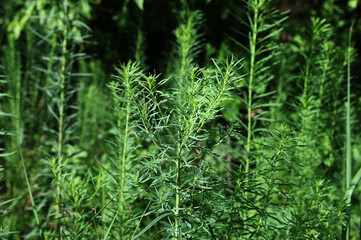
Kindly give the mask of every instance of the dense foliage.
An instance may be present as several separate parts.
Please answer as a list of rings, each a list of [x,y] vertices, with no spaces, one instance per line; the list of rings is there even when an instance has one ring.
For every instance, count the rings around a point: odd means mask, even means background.
[[[360,4],[358,0],[337,1],[205,0],[155,1],[133,0],[63,0],[2,0],[0,4],[0,193],[0,239],[357,239],[361,237],[360,214],[361,143],[360,126],[361,93],[359,61],[361,27],[360,20]]]

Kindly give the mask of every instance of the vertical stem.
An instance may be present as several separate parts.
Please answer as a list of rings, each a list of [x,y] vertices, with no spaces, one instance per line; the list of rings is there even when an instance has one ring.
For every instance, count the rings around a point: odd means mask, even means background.
[[[310,60],[312,53],[310,53],[310,55],[308,59],[306,59],[306,65],[304,83],[303,92],[301,100],[302,106],[302,112],[301,114],[302,118],[301,133],[304,133],[307,123],[307,116],[305,116],[305,113],[309,111],[307,111],[308,101],[308,93],[307,95],[308,89],[308,85],[310,68],[310,64],[311,60]]]
[[[121,189],[119,202],[120,206],[120,210],[121,214],[120,213],[121,223],[121,239],[124,239],[124,206],[125,198],[124,193],[125,171],[126,152],[127,148],[129,132],[130,110],[130,108],[129,89],[127,89],[125,94],[126,94],[127,103],[126,104],[126,117],[125,122],[124,139],[119,138],[119,145],[123,141],[122,151],[121,155],[120,164],[120,179]],[[125,82],[126,82],[129,87],[130,85],[130,78],[127,72],[126,71]],[[121,122],[119,118],[118,120],[118,125],[119,131],[121,128]]]
[[[13,99],[9,102],[10,108],[10,113],[15,116],[11,118],[11,132],[16,134],[17,138],[12,138],[8,144],[7,148],[13,151],[18,148],[18,144],[21,144],[22,139],[21,118],[21,86],[21,78],[20,59],[16,47],[16,41],[13,33],[7,33],[8,46],[5,50],[5,55],[6,73],[8,77],[8,82],[9,86],[8,95]],[[7,168],[7,172],[10,171],[8,175],[6,181],[9,187],[11,197],[17,197],[22,186],[17,182],[17,173],[13,171],[19,169],[9,170],[12,168]],[[8,163],[1,158],[0,159],[0,163],[4,163],[8,165],[18,165],[17,160],[19,159],[15,158],[9,158]],[[18,216],[20,220],[23,216]],[[14,219],[14,223],[19,219]]]
[[[32,193],[30,183],[28,178],[27,171],[24,160],[21,147],[20,146],[18,136],[17,134],[17,139],[18,149],[20,157],[22,164],[24,174],[28,190],[29,196],[31,203],[33,212],[37,226],[40,226],[40,223],[36,207],[34,199]],[[39,228],[40,234],[41,236],[41,228]]]
[[[26,41],[25,60],[25,65],[24,80],[24,84],[23,89],[26,88],[28,92],[27,93],[28,97],[33,96],[37,97],[37,93],[39,88],[37,84],[39,80],[38,78],[34,79],[35,81],[35,85],[31,78],[32,72],[32,67],[34,56],[33,58],[32,33],[29,26],[27,24],[25,28],[26,37]],[[30,107],[35,110],[36,106],[36,98],[34,102],[34,100],[30,103],[34,104]],[[34,123],[34,121],[31,122]]]
[[[47,65],[47,72],[52,72],[52,68],[54,60],[54,55],[56,46],[57,36],[58,35],[54,34],[52,35],[51,46],[49,55],[49,59]],[[48,87],[50,83],[51,79],[50,74],[47,74],[45,86]]]
[[[347,143],[346,148],[346,190],[350,187],[352,170],[351,167],[351,122],[350,118],[351,118],[350,114],[351,98],[351,91],[350,87],[351,83],[350,69],[351,53],[351,40],[353,25],[351,25],[349,33],[348,42],[347,63],[347,108],[346,139]],[[347,221],[346,238],[347,239],[349,239],[350,231],[350,211],[348,211]]]
[[[21,82],[20,69],[19,67],[20,63],[17,57],[15,38],[13,34],[9,32],[8,36],[9,52],[8,51],[9,57],[7,60],[8,69],[7,69],[10,80],[10,94],[15,99],[11,103],[11,113],[17,117],[13,119],[13,128],[19,137],[19,140],[21,144],[22,135],[20,119],[21,121],[21,112],[20,108],[21,104]],[[15,139],[13,143],[12,149],[16,149],[17,144]]]
[[[181,144],[178,145],[176,164],[177,173],[176,178],[176,188],[177,186],[176,193],[176,198],[175,223],[175,235],[174,239],[179,239],[179,210],[181,202],[180,197],[181,176],[181,155],[180,157],[181,149]]]
[[[310,76],[310,72],[313,55],[314,45],[314,35],[316,34],[314,28],[317,28],[313,25],[313,30],[311,37],[309,53],[308,57],[306,57],[306,65],[305,70],[304,81],[303,92],[301,100],[302,106],[302,111],[301,115],[302,117],[301,129],[301,133],[304,133],[308,123],[308,116],[305,116],[306,112],[308,115],[308,109],[307,111],[308,103],[308,88]]]
[[[327,53],[326,59],[323,67],[323,71],[321,83],[320,87],[319,92],[318,107],[320,108],[322,103],[322,99],[324,94],[324,90],[327,74],[327,73],[329,66],[330,59],[329,58],[329,54]],[[317,116],[319,117],[320,113],[318,112]],[[328,49],[327,50],[328,52]]]
[[[247,175],[249,171],[249,169],[250,156],[249,155],[251,150],[252,128],[252,96],[253,92],[254,70],[255,66],[256,48],[257,39],[258,23],[258,2],[259,1],[255,0],[254,5],[254,12],[252,34],[251,47],[250,70],[248,88],[248,115],[247,136],[247,143],[246,147],[247,153],[245,172]]]
[[[282,100],[282,94],[284,90],[283,88],[283,84],[285,71],[286,60],[287,60],[285,55],[282,55],[282,59],[281,59],[278,77],[277,96],[276,103],[282,105],[283,101]],[[271,119],[273,119],[277,122],[280,121],[280,114],[275,113],[278,112],[280,109],[280,107],[273,107],[271,111]]]
[[[347,128],[346,132],[347,142],[346,158],[347,162],[346,171],[346,189],[348,189],[350,185],[351,179],[351,137],[350,110],[351,99],[350,86],[350,58],[351,58],[350,53],[351,45],[350,47],[351,41],[351,37],[352,27],[351,25],[349,36],[349,41],[348,54],[347,59],[348,57],[347,64],[347,124]]]
[[[67,52],[67,24],[65,24],[63,31],[62,51],[61,66],[60,92],[60,103],[59,112],[58,141],[58,166],[61,167],[62,161],[63,142],[64,118],[65,94],[66,74],[66,70],[67,60],[66,56]],[[60,185],[58,185],[57,188],[57,200],[59,204],[60,202]],[[58,175],[58,179],[61,179],[61,171],[59,171]]]
[[[324,93],[324,89],[327,77],[327,72],[329,67],[330,61],[329,54],[329,50],[327,44],[328,43],[324,43],[326,49],[326,54],[324,63],[322,71],[322,78],[319,90],[319,94],[317,106],[317,111],[316,118],[317,122],[319,122],[322,105],[322,100]],[[317,124],[316,129],[317,134],[319,130],[319,124]]]

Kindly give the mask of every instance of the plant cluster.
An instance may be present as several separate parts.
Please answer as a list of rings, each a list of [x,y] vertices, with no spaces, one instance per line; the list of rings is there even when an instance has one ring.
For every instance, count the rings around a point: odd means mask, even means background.
[[[356,1],[348,1],[347,7],[332,0],[314,7],[307,17],[299,18],[295,13],[300,6],[288,6],[288,1],[255,0],[227,1],[208,0],[200,1],[160,1],[126,0],[119,2],[95,0],[72,1],[34,0],[20,1],[6,0],[1,3],[0,60],[0,239],[316,239],[356,239],[360,231],[360,192],[361,164],[359,122],[360,89],[355,79],[359,70],[351,67],[357,64],[358,42],[352,39],[361,33],[357,15],[352,15],[359,7]],[[223,29],[213,29],[212,15],[218,13]],[[105,29],[110,17],[115,30]],[[158,14],[165,6],[170,10],[163,17]],[[213,30],[222,36],[221,40],[213,35]],[[162,54],[150,50],[157,47]],[[345,14],[353,16],[342,21]],[[284,4],[292,11],[284,11]]]

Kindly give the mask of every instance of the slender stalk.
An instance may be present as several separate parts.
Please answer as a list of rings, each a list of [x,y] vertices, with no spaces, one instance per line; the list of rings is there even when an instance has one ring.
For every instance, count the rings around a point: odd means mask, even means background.
[[[176,204],[175,209],[176,207],[175,214],[175,235],[174,240],[179,239],[179,225],[180,219],[179,215],[180,213],[179,209],[181,204],[180,194],[181,178],[181,155],[180,157],[181,151],[181,144],[179,144],[178,147],[177,152],[176,167],[177,171],[176,178],[176,188],[177,186],[176,193]]]
[[[8,67],[8,73],[10,81],[10,94],[15,99],[11,103],[11,113],[17,117],[12,119],[13,128],[17,133],[19,137],[20,142],[22,138],[20,119],[21,121],[21,112],[20,108],[21,104],[21,87],[20,70],[18,66],[19,62],[17,58],[16,45],[14,34],[10,33],[8,35],[8,39],[9,51],[6,53],[10,56],[6,59]],[[17,142],[13,142],[13,149],[16,149]]]
[[[32,45],[31,41],[32,37],[32,34],[27,25],[25,33],[26,35],[26,39],[25,62],[25,67],[24,76],[23,81],[24,79],[24,84],[23,88],[27,89],[27,91],[31,92],[36,95],[37,87],[31,90],[32,86],[30,85],[31,79],[30,81],[32,63],[31,58],[32,60]],[[36,101],[32,101],[32,104],[36,105]]]
[[[127,88],[126,93],[126,100],[127,98],[126,111],[125,127],[124,134],[124,139],[119,138],[119,144],[123,143],[121,156],[120,163],[120,181],[119,181],[121,185],[122,191],[120,191],[120,197],[119,201],[120,206],[121,230],[121,239],[125,238],[124,237],[124,198],[125,200],[124,194],[125,170],[126,152],[128,145],[129,130],[130,112],[130,106],[129,91]],[[130,77],[128,73],[126,73],[125,81],[128,82],[127,86],[130,86]],[[122,128],[120,119],[118,119],[118,127],[119,131]]]
[[[283,84],[284,79],[286,60],[287,60],[285,55],[283,55],[281,60],[280,65],[278,77],[277,96],[276,103],[280,105],[281,106],[283,102],[282,101],[283,97],[282,96],[283,90],[284,92],[283,86],[284,82]],[[273,108],[271,111],[271,119],[273,119],[277,122],[280,121],[280,114],[277,114],[278,110],[279,112],[280,107],[276,107],[278,108]]]
[[[325,58],[326,56],[326,58],[323,65],[322,72],[322,78],[319,90],[318,106],[317,119],[319,119],[320,114],[320,110],[322,103],[322,99],[324,95],[325,81],[326,83],[327,76],[327,72],[329,68],[330,61],[329,54],[329,50],[327,44],[328,43],[325,43],[326,51],[327,52]]]
[[[312,33],[310,44],[309,54],[307,58],[306,57],[306,62],[304,78],[303,94],[302,95],[301,101],[303,109],[302,118],[301,133],[304,133],[307,126],[308,120],[307,122],[308,117],[306,116],[305,115],[305,111],[307,114],[308,100],[308,88],[310,76],[310,70],[312,62],[313,53],[314,45],[314,37]]]
[[[351,112],[350,108],[351,104],[351,78],[350,73],[351,51],[351,39],[352,35],[353,25],[351,25],[349,33],[348,42],[347,63],[347,106],[346,127],[346,189],[349,189],[351,181],[352,176],[351,153]],[[350,231],[350,212],[348,212],[347,220],[346,239],[349,239]]]
[[[325,85],[327,78],[327,74],[329,67],[330,61],[329,50],[326,42],[325,44],[324,42],[326,54],[324,61],[325,59],[322,69],[322,76],[321,83],[319,89],[319,95],[317,105],[317,109],[316,120],[317,122],[321,122],[323,121],[319,121],[323,102],[322,101],[322,100],[324,96],[324,91]],[[320,126],[318,123],[316,126],[316,131],[318,134]]]
[[[47,63],[47,72],[52,72],[52,68],[54,61],[54,55],[56,47],[57,36],[58,35],[54,34],[52,36],[51,46],[50,48],[49,59]],[[51,79],[50,74],[47,74],[46,77],[46,81],[45,86],[48,87],[51,81]]]
[[[60,90],[60,104],[59,111],[58,140],[58,166],[61,167],[62,161],[63,155],[62,157],[63,145],[64,118],[65,98],[65,90],[66,78],[66,74],[67,56],[66,58],[67,50],[67,26],[64,26],[63,33],[63,40],[61,45],[62,47],[61,69]],[[60,187],[58,184],[57,189],[57,200],[59,204],[60,202]],[[61,179],[61,171],[59,171],[59,175],[58,178]]]
[[[255,0],[254,5],[255,6],[253,19],[252,32],[251,48],[250,69],[249,79],[248,86],[248,115],[247,136],[247,143],[246,147],[247,153],[245,172],[247,175],[249,171],[249,169],[250,156],[249,155],[251,150],[252,128],[252,104],[253,84],[254,80],[255,76],[254,77],[256,50],[257,37],[258,29],[258,0]]]
[[[17,137],[18,149],[22,165],[25,178],[29,195],[32,207],[32,208],[36,223],[37,226],[40,226],[40,223],[36,207],[34,199],[32,193],[30,183],[28,178],[27,171],[24,160],[21,148],[19,143],[18,134]],[[41,233],[41,228],[39,230]]]
[[[351,119],[350,115],[351,97],[350,87],[351,83],[350,84],[351,79],[350,74],[350,61],[351,57],[350,54],[351,48],[350,50],[351,38],[352,30],[353,26],[351,26],[349,34],[349,40],[348,45],[349,45],[348,49],[347,58],[348,58],[347,63],[347,106],[346,129],[347,146],[346,147],[346,189],[348,189],[350,185],[351,179],[351,129]]]

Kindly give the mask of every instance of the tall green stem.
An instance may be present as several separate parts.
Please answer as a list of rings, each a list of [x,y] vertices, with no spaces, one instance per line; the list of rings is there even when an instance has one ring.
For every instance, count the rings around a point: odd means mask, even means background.
[[[31,203],[33,212],[37,226],[40,226],[40,223],[36,207],[35,203],[31,189],[30,183],[28,178],[27,171],[25,164],[24,158],[23,157],[22,150],[19,143],[18,134],[16,138],[18,145],[18,149],[20,157],[22,164],[24,174],[28,190],[29,196]],[[41,236],[41,227],[39,230]]]
[[[308,116],[304,116],[306,115],[304,114],[308,112],[307,108],[308,106],[308,88],[310,76],[310,71],[312,60],[313,55],[313,51],[314,45],[313,47],[314,42],[313,40],[314,38],[312,34],[310,46],[308,58],[307,56],[306,61],[306,65],[305,70],[304,81],[303,92],[301,100],[302,106],[302,123],[301,128],[302,128],[301,132],[304,133],[308,123],[307,118],[308,120]]]
[[[347,141],[346,146],[346,189],[349,189],[351,181],[352,176],[351,153],[351,112],[350,108],[351,104],[351,78],[350,73],[351,51],[351,40],[353,25],[351,25],[349,33],[348,42],[347,63],[347,102],[346,133],[346,137]],[[348,218],[346,233],[346,239],[349,239],[350,231],[350,213],[348,213]]]
[[[176,240],[179,239],[179,224],[180,220],[179,218],[180,210],[179,212],[181,202],[180,195],[181,177],[181,158],[180,153],[181,155],[181,150],[182,144],[179,144],[177,151],[176,167],[177,171],[176,180],[176,188],[177,186],[176,193],[176,204],[175,209],[176,207],[175,214],[175,235],[174,239]]]
[[[15,39],[14,34],[10,33],[8,35],[8,39],[9,51],[7,52],[8,56],[6,60],[7,68],[8,75],[10,80],[10,94],[15,100],[11,102],[11,113],[17,117],[13,119],[13,128],[16,132],[19,137],[20,144],[22,139],[21,124],[21,91],[21,79],[19,63],[19,59],[17,58],[16,43]],[[15,138],[11,149],[16,149],[17,145]]]
[[[258,2],[259,1],[255,0],[254,5],[255,6],[254,13],[252,29],[251,51],[250,62],[250,70],[248,88],[248,115],[247,136],[247,144],[246,146],[247,154],[245,172],[247,175],[249,171],[250,153],[251,149],[252,129],[252,101],[253,87],[254,75],[256,51],[257,36],[258,28]]]
[[[121,188],[119,202],[121,215],[120,213],[121,223],[121,239],[125,238],[124,237],[124,207],[125,199],[124,192],[125,172],[126,152],[128,145],[129,130],[130,112],[130,104],[129,93],[129,89],[127,89],[126,92],[126,100],[127,98],[126,111],[125,127],[124,134],[124,139],[119,138],[119,144],[123,143],[121,156],[120,163],[120,180]],[[125,83],[126,81],[128,86],[130,86],[130,77],[127,73],[126,76]],[[121,127],[121,122],[119,118],[118,121],[118,129],[120,130],[122,126]]]
[[[347,147],[346,154],[346,161],[347,159],[346,166],[346,189],[348,189],[350,185],[351,179],[351,118],[350,114],[351,96],[350,88],[351,82],[350,84],[351,79],[350,74],[350,58],[351,60],[350,51],[352,26],[351,27],[349,35],[349,44],[347,56],[348,60],[347,61],[347,118],[347,127],[346,132],[347,144],[346,149]]]
[[[58,166],[61,167],[62,163],[63,140],[64,122],[65,97],[66,72],[67,58],[66,56],[67,52],[67,25],[65,25],[63,31],[63,40],[61,45],[62,47],[61,69],[60,90],[60,104],[59,111],[58,140]],[[58,185],[57,188],[57,200],[59,204],[60,202],[60,185]],[[58,175],[59,173],[58,179],[61,179],[61,171],[59,171]]]
[[[325,85],[327,78],[327,74],[330,62],[329,54],[329,50],[326,42],[325,44],[324,42],[326,54],[322,70],[322,76],[321,83],[319,89],[319,95],[318,99],[317,108],[318,108],[316,118],[317,122],[321,122],[320,119],[321,110],[323,102],[322,101],[322,100],[324,96],[324,91]],[[320,127],[318,124],[316,127],[316,132],[318,132]]]

